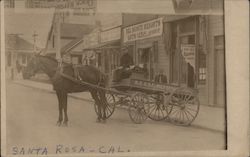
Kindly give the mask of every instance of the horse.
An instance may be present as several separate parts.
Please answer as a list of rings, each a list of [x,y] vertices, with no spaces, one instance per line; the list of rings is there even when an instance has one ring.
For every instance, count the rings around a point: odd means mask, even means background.
[[[75,77],[74,68],[72,64],[62,63],[62,65],[58,66],[59,64],[57,60],[53,58],[48,56],[44,56],[37,54],[31,58],[28,63],[23,73],[24,78],[29,78],[35,75],[39,71],[43,71],[49,77],[55,91],[58,99],[59,111],[59,117],[57,123],[58,126],[68,126],[67,103],[67,97],[68,93],[84,92],[89,91],[97,106],[97,122],[106,122],[106,111],[107,103],[105,95],[105,91],[92,87],[88,85],[81,85],[74,81],[68,79],[59,74],[60,69],[66,76]],[[77,66],[78,77],[83,81],[90,84],[98,85],[101,87],[105,87],[107,82],[107,76],[100,71],[100,70],[93,66],[89,65],[83,66]]]

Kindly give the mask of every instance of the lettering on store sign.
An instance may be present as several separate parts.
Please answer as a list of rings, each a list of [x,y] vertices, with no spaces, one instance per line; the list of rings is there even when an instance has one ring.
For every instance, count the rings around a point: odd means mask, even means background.
[[[183,44],[182,43],[181,48],[182,55],[187,63],[189,63],[195,70],[195,45],[191,44]]]
[[[134,41],[142,39],[144,39],[148,38],[162,35],[163,29],[162,17],[157,19],[153,20],[143,23],[128,27],[123,30],[124,36],[124,42]]]
[[[149,88],[157,90],[165,90],[166,87],[162,84],[160,84],[155,82],[151,82],[140,80],[135,80],[137,79],[133,80],[132,79],[131,83],[134,87],[135,86]]]

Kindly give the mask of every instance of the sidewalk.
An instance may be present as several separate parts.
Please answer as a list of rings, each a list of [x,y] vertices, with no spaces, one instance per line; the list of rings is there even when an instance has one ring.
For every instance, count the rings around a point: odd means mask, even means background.
[[[224,132],[225,130],[225,126],[226,122],[224,116],[225,118],[225,112],[224,108],[220,108],[207,106],[206,105],[202,105],[201,104],[199,113],[198,115],[194,122],[192,124],[193,127],[201,128],[210,130],[215,131]],[[39,89],[47,92],[54,93],[55,93],[51,84],[43,83],[27,80],[14,80],[13,82],[27,87]],[[68,95],[73,98],[82,100],[87,101],[92,101],[93,103],[93,100],[88,92],[85,92],[81,93],[73,93]]]

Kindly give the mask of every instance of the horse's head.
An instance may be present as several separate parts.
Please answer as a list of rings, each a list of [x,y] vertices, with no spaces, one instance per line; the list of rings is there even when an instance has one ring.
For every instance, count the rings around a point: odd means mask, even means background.
[[[35,55],[33,56],[32,56],[30,60],[29,59],[28,63],[23,72],[23,75],[24,79],[27,79],[33,76],[40,70],[41,70],[41,67],[39,59],[39,55]]]

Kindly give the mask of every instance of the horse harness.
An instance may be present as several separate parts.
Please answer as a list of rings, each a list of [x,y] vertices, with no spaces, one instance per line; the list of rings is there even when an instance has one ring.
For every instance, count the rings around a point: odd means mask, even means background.
[[[59,64],[55,74],[52,78],[53,80],[57,80],[55,79],[60,75],[64,77],[65,77],[65,78],[77,83],[82,82],[84,82],[81,76],[79,71],[79,67],[80,67],[82,66],[74,65],[66,65],[66,66],[62,64]],[[101,73],[100,73],[98,81],[96,85],[99,86],[104,87],[105,85],[105,81],[106,77],[105,74]],[[72,66],[73,72],[73,77],[68,75],[64,73],[64,67],[66,67],[67,66]],[[93,86],[95,86],[94,83]],[[91,86],[90,84],[89,86]]]

